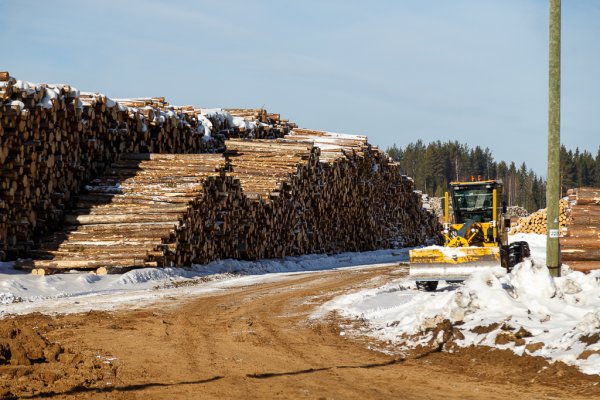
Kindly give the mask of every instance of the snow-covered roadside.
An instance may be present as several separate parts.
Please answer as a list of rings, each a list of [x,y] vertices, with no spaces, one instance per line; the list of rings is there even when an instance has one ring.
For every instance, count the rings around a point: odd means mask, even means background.
[[[517,266],[509,275],[502,269],[480,271],[462,285],[442,286],[434,293],[416,292],[414,284],[404,280],[398,280],[375,289],[369,289],[338,297],[320,307],[312,317],[319,318],[333,311],[345,318],[359,320],[365,325],[360,332],[392,344],[399,351],[442,340],[442,331],[434,329],[448,320],[455,332],[453,342],[459,346],[482,345],[513,350],[517,355],[530,354],[576,366],[583,372],[589,374],[600,374],[600,270],[589,274],[565,271],[561,278],[551,278],[545,265],[545,235],[520,234],[512,237],[512,241],[523,240],[530,242],[532,257]]]
[[[513,350],[517,354],[533,354],[575,365],[587,374],[600,374],[600,271],[585,275],[574,271],[553,280],[545,269],[545,235],[518,234],[512,240],[527,240],[531,247],[533,257],[520,265],[508,276],[502,269],[482,271],[462,285],[442,285],[435,293],[417,292],[414,283],[402,278],[375,289],[364,290],[338,297],[320,307],[313,315],[316,319],[334,311],[347,318],[361,320],[367,328],[361,332],[391,343],[400,351],[443,338],[433,337],[436,327],[447,321],[462,334],[453,336],[457,346],[484,345]],[[134,270],[122,275],[98,275],[80,272],[47,276],[37,276],[13,269],[11,263],[0,263],[0,317],[34,312],[53,313],[69,313],[142,306],[166,299],[177,299],[222,291],[237,287],[281,280],[294,274],[342,268],[366,268],[384,263],[408,261],[408,249],[332,255],[310,255],[274,260],[247,261],[225,260],[191,268],[150,268]]]
[[[38,276],[13,269],[13,263],[0,263],[0,317],[12,314],[23,314],[32,312],[55,313],[67,313],[113,309],[121,307],[136,307],[170,297],[183,297],[222,290],[234,287],[282,279],[291,274],[369,265],[376,266],[381,263],[404,262],[408,260],[408,249],[400,249],[355,253],[344,253],[330,256],[317,254],[274,260],[244,261],[232,260],[222,260],[213,262],[207,265],[198,265],[191,268],[148,268],[133,270],[121,275],[97,275],[90,273],[78,272],[45,276]]]

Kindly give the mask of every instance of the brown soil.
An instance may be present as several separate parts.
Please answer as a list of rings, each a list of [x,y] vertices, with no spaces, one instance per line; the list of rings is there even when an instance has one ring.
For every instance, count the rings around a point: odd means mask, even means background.
[[[600,398],[600,378],[589,376],[561,363],[549,365],[542,358],[517,356],[510,352],[473,347],[444,353],[433,347],[419,349],[405,357],[388,355],[370,349],[386,345],[364,337],[348,338],[339,334],[339,320],[309,321],[307,316],[317,305],[337,294],[399,277],[397,268],[383,267],[365,270],[332,271],[307,275],[296,275],[279,282],[249,286],[183,301],[175,299],[142,309],[59,316],[28,315],[0,321],[0,349],[23,347],[8,358],[6,350],[0,350],[0,394],[23,398],[187,399],[193,398],[387,399],[396,398],[419,399],[443,398],[460,399]],[[451,325],[446,327],[449,340],[453,331]]]
[[[37,315],[26,318],[4,320],[0,325],[0,398],[9,398],[21,395],[27,396],[35,394],[47,393],[47,387],[72,387],[76,385],[90,386],[100,382],[115,380],[115,371],[110,362],[105,362],[89,350],[79,352],[66,349],[57,342],[51,342],[41,333],[37,321],[43,322],[44,330],[52,329],[53,325],[49,318]]]

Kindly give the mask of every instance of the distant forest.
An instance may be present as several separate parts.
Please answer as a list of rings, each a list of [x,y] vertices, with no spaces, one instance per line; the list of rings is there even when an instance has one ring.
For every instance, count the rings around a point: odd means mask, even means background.
[[[432,196],[442,196],[447,189],[448,183],[453,181],[468,180],[470,176],[480,176],[484,179],[499,179],[503,180],[505,198],[509,206],[517,205],[525,208],[531,212],[546,206],[546,180],[536,175],[524,162],[518,166],[512,161],[509,165],[504,161],[496,162],[489,148],[483,149],[479,146],[472,148],[457,141],[443,142],[439,141],[425,144],[420,140],[403,148],[393,145],[386,150],[389,156],[400,163],[402,173],[414,178],[416,188]],[[560,154],[561,162],[561,195],[565,194],[567,189],[584,186],[600,187],[600,147],[595,157],[585,149],[582,153],[578,148],[574,152],[562,146]]]

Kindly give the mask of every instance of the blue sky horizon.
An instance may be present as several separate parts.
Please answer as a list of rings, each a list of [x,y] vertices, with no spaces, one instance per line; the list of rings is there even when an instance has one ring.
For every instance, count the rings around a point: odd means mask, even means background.
[[[4,47],[0,67],[19,79],[35,82],[70,83],[81,90],[102,92],[111,97],[163,96],[174,105],[192,104],[203,107],[263,107],[308,128],[369,136],[370,142],[384,149],[394,144],[405,146],[420,139],[425,142],[453,140],[490,149],[497,161],[525,163],[539,175],[546,176],[548,65],[548,1],[542,0],[425,0],[364,2],[335,0],[292,2],[271,1],[109,0],[100,2],[63,0],[49,2],[0,0],[0,31]],[[600,92],[600,2],[590,0],[562,1],[562,86],[561,141],[568,149],[588,150],[595,156],[600,146],[600,128],[597,120]]]

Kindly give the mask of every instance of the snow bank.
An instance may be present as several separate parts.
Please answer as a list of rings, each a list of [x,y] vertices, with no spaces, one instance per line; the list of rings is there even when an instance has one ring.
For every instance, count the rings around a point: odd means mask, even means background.
[[[146,304],[168,296],[184,296],[196,293],[236,286],[252,281],[257,282],[281,279],[287,274],[369,265],[376,266],[383,263],[408,261],[408,248],[399,250],[382,250],[360,253],[344,253],[330,256],[321,254],[316,254],[278,259],[253,261],[221,260],[205,265],[196,265],[191,268],[146,268],[133,270],[121,275],[107,275],[101,276],[84,272],[75,272],[46,276],[37,276],[13,269],[13,263],[0,263],[0,317],[11,314],[21,314],[35,311],[51,313],[62,312],[80,312],[92,309],[109,309]],[[188,284],[185,289],[174,287]],[[197,288],[189,288],[195,284]]]
[[[312,317],[321,317],[332,311],[351,319],[359,319],[367,325],[366,330],[360,332],[394,344],[400,350],[413,348],[432,339],[430,331],[443,321],[450,321],[465,337],[454,341],[459,346],[482,345],[513,350],[517,355],[530,354],[544,357],[551,361],[560,361],[576,366],[583,372],[589,374],[600,374],[600,270],[586,275],[580,272],[569,272],[558,278],[551,277],[544,263],[534,256],[517,265],[509,275],[501,270],[487,269],[475,274],[461,285],[443,287],[436,292],[417,292],[413,285],[404,280],[395,281],[379,288],[366,290],[339,297],[322,306]],[[529,234],[513,240],[528,240],[534,255],[542,253],[540,235]]]

